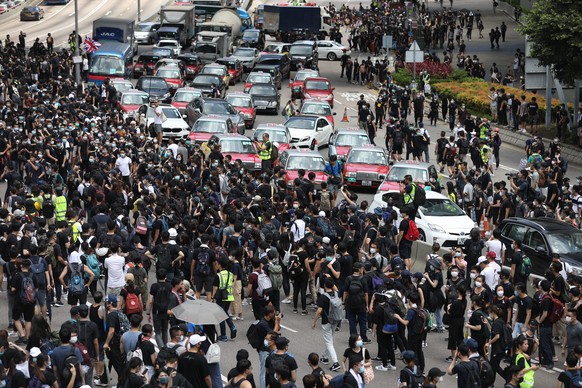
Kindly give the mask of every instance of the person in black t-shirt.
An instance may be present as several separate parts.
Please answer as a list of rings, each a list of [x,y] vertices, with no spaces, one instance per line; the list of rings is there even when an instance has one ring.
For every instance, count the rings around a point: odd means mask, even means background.
[[[239,349],[236,355],[237,367],[238,363],[242,360],[248,360],[249,358],[249,352],[245,349]],[[230,381],[239,374],[238,368],[234,367],[228,372],[227,376],[227,380]],[[251,384],[252,388],[256,388],[254,377],[252,373],[251,373],[246,376],[246,380]]]
[[[512,280],[513,284],[527,283],[529,277],[522,273],[522,269],[524,253],[521,251],[522,241],[516,240],[512,242],[512,247],[514,251],[511,261],[511,276],[510,280]]]
[[[554,367],[553,357],[555,356],[555,351],[552,336],[553,323],[551,320],[551,315],[553,310],[554,304],[553,298],[550,294],[550,282],[544,279],[540,282],[540,286],[543,293],[541,304],[539,321],[540,325],[539,333],[540,361],[541,366],[550,369]]]

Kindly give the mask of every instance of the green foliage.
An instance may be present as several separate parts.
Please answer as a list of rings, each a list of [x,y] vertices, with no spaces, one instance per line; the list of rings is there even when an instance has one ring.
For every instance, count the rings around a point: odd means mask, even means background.
[[[533,43],[532,50],[532,56],[538,58],[543,66],[552,66],[557,78],[564,83],[573,84],[575,79],[582,79],[582,38],[582,0],[537,0],[527,17],[527,24],[521,28],[521,32],[527,35]]]
[[[395,84],[402,86],[408,86],[412,82],[413,76],[412,78],[412,73],[405,68],[399,68],[393,74],[393,80]]]

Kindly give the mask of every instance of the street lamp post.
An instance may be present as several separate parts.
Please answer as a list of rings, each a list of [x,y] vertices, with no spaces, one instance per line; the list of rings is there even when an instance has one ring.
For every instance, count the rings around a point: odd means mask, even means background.
[[[79,45],[80,45],[78,37],[79,37],[78,14],[78,0],[74,0],[75,16],[75,25],[74,48],[75,46],[74,53],[74,59],[73,57],[75,68],[75,82],[76,80],[78,90],[82,90],[80,68],[81,64],[78,59],[79,59]]]
[[[137,0],[137,19],[139,23],[141,20],[141,0]]]

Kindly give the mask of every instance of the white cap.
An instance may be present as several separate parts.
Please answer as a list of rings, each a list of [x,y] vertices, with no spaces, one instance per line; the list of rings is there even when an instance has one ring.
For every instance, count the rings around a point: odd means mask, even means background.
[[[206,341],[206,337],[205,336],[201,336],[198,334],[194,334],[189,338],[189,342],[191,346],[194,346],[202,342]]]
[[[480,263],[486,262],[488,261],[486,257],[484,256],[480,256],[477,261],[477,265],[482,264]]]
[[[318,215],[320,216],[318,217],[325,217],[326,215],[325,211],[320,211]]]
[[[36,357],[42,353],[40,349],[38,347],[34,347],[30,349],[29,353],[31,357]]]
[[[323,237],[322,239],[322,243],[328,245],[332,242],[331,241],[329,237]]]

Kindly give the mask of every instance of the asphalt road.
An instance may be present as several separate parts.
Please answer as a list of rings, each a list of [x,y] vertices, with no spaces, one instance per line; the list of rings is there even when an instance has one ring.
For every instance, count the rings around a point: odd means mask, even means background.
[[[29,45],[37,35],[43,40],[50,31],[55,39],[56,45],[63,44],[74,27],[74,10],[73,1],[65,6],[45,7],[45,19],[39,23],[31,22],[19,22],[18,11],[12,11],[0,18],[2,25],[1,35],[10,34],[14,39],[21,29],[27,32]],[[282,334],[290,339],[290,352],[296,357],[299,367],[299,379],[308,372],[307,355],[313,351],[322,353],[324,348],[320,328],[310,329],[314,310],[309,310],[309,316],[293,315],[290,305],[282,305],[283,318],[282,323]],[[335,87],[335,99],[336,125],[345,127],[357,125],[355,104],[360,94],[364,94],[369,102],[373,103],[375,92],[358,85],[347,84],[344,79],[339,78],[339,62],[330,62],[323,60],[319,62],[321,76],[328,77]],[[523,48],[523,41],[514,30],[515,24],[502,13],[492,14],[492,9],[482,9],[486,31],[492,26],[499,25],[501,20],[505,20],[509,27],[506,44],[499,50],[490,50],[488,39],[467,41],[469,53],[478,55],[488,69],[492,61],[496,61],[502,70],[511,63],[515,49],[519,47]],[[90,33],[92,20],[102,16],[129,17],[136,15],[136,2],[105,0],[79,0],[80,18],[80,30],[83,35]],[[236,340],[221,344],[222,352],[221,366],[224,374],[235,365],[234,355],[239,348],[247,348],[250,352],[256,375],[258,375],[258,357],[248,344],[244,335],[253,318],[250,306],[244,306],[244,321],[236,321],[239,335]],[[444,370],[449,364],[444,360],[448,355],[445,339],[447,333],[439,334],[434,333],[428,335],[428,345],[425,350],[427,370],[434,365]],[[504,173],[515,171],[524,153],[522,148],[511,146],[505,143],[501,146],[501,168],[495,172],[495,180],[505,179]],[[376,372],[376,378],[368,387],[397,387],[398,371],[384,372]],[[554,386],[558,373],[539,370],[536,374],[536,386]],[[52,325],[54,330],[68,318],[68,307],[54,309]],[[347,324],[335,338],[336,350],[340,357],[347,345]],[[149,2],[142,1],[142,19],[158,11],[162,2],[157,0]],[[0,293],[0,327],[6,327],[8,312],[5,293]],[[484,4],[481,0],[455,0],[454,7],[476,9]],[[257,124],[273,122],[282,123],[285,119],[279,115],[268,116],[260,114],[257,118]],[[427,126],[434,141],[439,135],[441,130],[449,131],[442,121],[435,127]],[[574,177],[582,174],[582,167],[571,164],[567,176]],[[454,387],[456,381],[454,377],[445,376],[441,387]],[[282,105],[290,98],[290,92],[285,83],[281,93]],[[358,192],[360,200],[371,200],[374,192]],[[381,129],[376,138],[377,144],[383,144],[385,129]],[[377,355],[377,345],[374,343],[367,345],[373,357]],[[349,123],[341,123],[344,107],[348,110]],[[231,86],[230,91],[242,91],[242,85]],[[357,6],[359,2],[347,0],[347,4]],[[320,152],[327,158],[327,148],[322,148]],[[430,2],[429,8],[439,7],[437,3]],[[140,52],[147,50],[148,46],[140,46]],[[150,276],[150,282],[154,281],[153,272]],[[335,1],[336,6],[340,7],[341,2]],[[402,363],[398,361],[398,368],[402,368]],[[555,364],[558,368],[563,360]],[[247,135],[251,135],[252,131],[247,131]],[[502,386],[498,379],[498,386]]]

